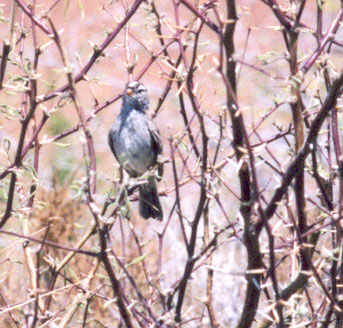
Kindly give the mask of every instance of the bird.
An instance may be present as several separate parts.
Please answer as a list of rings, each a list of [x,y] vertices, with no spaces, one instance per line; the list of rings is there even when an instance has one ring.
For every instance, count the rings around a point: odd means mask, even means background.
[[[148,92],[143,83],[137,81],[127,82],[123,95],[123,99],[120,113],[115,120],[108,134],[108,143],[115,157],[120,164],[131,177],[136,178],[143,175],[152,168],[158,166],[158,176],[162,178],[163,172],[163,166],[158,160],[158,156],[163,154],[163,147],[161,137],[159,131],[152,121],[147,112],[149,108],[149,97]],[[145,219],[153,218],[160,221],[163,219],[163,213],[157,189],[156,176],[150,174],[147,178],[147,182],[139,185],[139,213]]]

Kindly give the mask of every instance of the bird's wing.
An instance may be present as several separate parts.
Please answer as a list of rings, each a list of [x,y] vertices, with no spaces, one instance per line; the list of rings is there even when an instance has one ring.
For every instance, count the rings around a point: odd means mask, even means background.
[[[110,147],[110,148],[118,162],[119,162],[118,158],[116,154],[113,142],[114,134],[116,133],[114,128],[112,127],[109,132],[108,137],[108,143]]]
[[[156,154],[156,162],[157,160],[158,155],[162,155],[163,151],[163,146],[159,131],[155,125],[153,123],[150,118],[147,117],[147,122],[149,130],[151,137],[153,148]],[[158,172],[159,176],[162,176],[163,174],[163,165],[159,164],[158,167]]]

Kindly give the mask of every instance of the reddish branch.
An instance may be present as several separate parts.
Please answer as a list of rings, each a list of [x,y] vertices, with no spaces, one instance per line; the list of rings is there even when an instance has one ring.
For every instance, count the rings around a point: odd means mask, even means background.
[[[70,65],[65,53],[60,39],[58,33],[55,28],[51,20],[49,22],[53,31],[53,38],[55,42],[60,53],[63,64],[66,72],[70,87],[70,96],[73,102],[75,108],[79,117],[81,126],[86,139],[87,147],[87,156],[86,160],[90,159],[89,160],[90,164],[86,163],[87,170],[87,174],[88,186],[89,192],[94,194],[96,191],[96,164],[94,144],[93,139],[87,124],[84,111],[80,103],[76,89],[74,81],[73,76],[70,70]]]
[[[213,22],[204,14],[202,13],[198,10],[187,0],[181,0],[179,1],[183,4],[191,11],[203,22],[208,26],[216,33],[220,35],[221,35],[221,31],[219,27]],[[215,1],[211,1],[207,3],[209,4],[208,5],[214,4]]]
[[[100,259],[103,263],[111,283],[114,296],[122,318],[127,328],[135,327],[132,322],[131,317],[128,310],[126,305],[124,302],[123,295],[121,289],[120,282],[117,278],[113,269],[111,261],[109,259],[107,249],[107,242],[106,238],[107,230],[99,230],[100,244],[101,249],[100,254]]]
[[[1,219],[0,224],[0,229],[6,224],[7,220],[11,217],[12,213],[12,209],[15,195],[14,196],[16,181],[17,183],[17,175],[16,170],[20,168],[22,163],[21,164],[22,154],[23,148],[26,135],[29,124],[37,107],[37,102],[33,101],[30,107],[28,112],[25,116],[21,122],[22,124],[17,148],[12,172],[11,177],[7,200],[5,213]]]
[[[245,129],[242,115],[239,111],[239,106],[237,101],[236,64],[233,57],[235,51],[234,40],[234,34],[237,17],[235,4],[235,0],[227,0],[227,17],[229,22],[226,26],[223,38],[223,44],[225,52],[226,64],[226,73],[222,77],[226,87],[227,93],[227,106],[231,119],[233,135],[233,146],[237,161],[241,163],[238,174],[240,187],[240,214],[244,221],[244,239],[247,252],[247,275],[246,273],[247,285],[243,309],[237,327],[241,328],[246,327],[250,327],[254,319],[259,301],[259,297],[261,289],[259,287],[261,276],[253,272],[255,270],[260,270],[262,266],[258,236],[252,228],[251,213],[252,204],[250,174],[249,165],[247,161],[244,157],[243,149],[245,148],[244,133]],[[223,66],[223,58],[222,49],[219,71],[222,72]]]
[[[323,123],[332,109],[336,107],[337,100],[341,93],[341,89],[343,85],[343,72],[342,70],[339,76],[333,83],[330,90],[323,104],[311,124],[307,137],[303,146],[285,172],[280,185],[276,190],[268,205],[265,209],[266,220],[269,220],[274,215],[279,203],[287,191],[291,183],[297,172],[297,168],[302,165],[310,153],[311,149],[316,142],[317,137]],[[257,233],[260,233],[263,227],[263,223],[260,219],[256,226]]]
[[[24,4],[22,0],[15,0],[15,1],[23,11],[32,21],[37,26],[48,35],[50,36],[52,35],[52,31],[51,31],[38,19],[28,7]]]
[[[331,84],[326,64],[322,63],[328,94],[315,117],[305,115],[301,97],[307,90],[300,83],[292,87],[292,102],[289,102],[293,113],[293,127],[272,136],[262,142],[259,130],[266,118],[261,119],[249,132],[243,118],[238,101],[234,35],[237,18],[234,0],[226,0],[228,14],[224,24],[215,1],[211,0],[198,7],[189,0],[174,0],[176,32],[167,43],[162,31],[163,17],[158,14],[155,2],[150,5],[157,18],[156,31],[160,37],[161,47],[152,53],[141,71],[134,76],[136,81],[146,74],[162,53],[173,70],[169,72],[162,67],[164,76],[169,79],[157,105],[157,113],[174,83],[179,91],[180,111],[185,128],[177,143],[171,143],[171,161],[176,193],[176,200],[160,239],[158,273],[162,273],[161,268],[163,238],[173,212],[177,207],[187,256],[182,275],[171,287],[171,291],[167,297],[159,292],[164,313],[172,308],[175,300],[175,320],[184,325],[182,309],[187,297],[187,290],[192,274],[207,262],[196,264],[206,253],[209,259],[216,246],[218,234],[210,241],[210,230],[205,231],[205,242],[197,255],[196,250],[199,245],[199,224],[205,215],[205,230],[212,225],[211,208],[213,202],[219,206],[225,218],[229,221],[221,200],[212,187],[212,180],[216,178],[229,190],[228,183],[221,175],[222,166],[216,167],[217,158],[225,157],[225,163],[234,156],[225,151],[223,156],[221,150],[227,137],[226,130],[232,131],[232,143],[235,159],[238,164],[240,215],[244,221],[244,240],[247,252],[247,283],[243,308],[238,324],[239,328],[251,327],[260,301],[262,269],[267,266],[264,281],[271,280],[278,317],[277,327],[284,327],[282,309],[283,303],[308,282],[310,276],[300,271],[297,277],[284,289],[280,291],[277,270],[283,259],[278,260],[274,251],[293,246],[294,242],[300,243],[301,269],[310,271],[331,304],[321,307],[327,310],[323,327],[329,326],[332,315],[336,315],[337,322],[341,319],[339,298],[342,291],[340,284],[343,277],[343,269],[340,264],[339,252],[334,251],[330,272],[325,272],[331,279],[329,288],[320,271],[312,262],[313,251],[304,252],[302,246],[308,239],[310,245],[316,245],[311,240],[314,233],[332,224],[332,249],[341,244],[340,225],[342,210],[343,166],[339,126],[335,108],[343,86],[343,73]],[[152,310],[158,283],[153,285],[148,299],[139,289],[136,282],[125,266],[125,261],[116,259],[134,290],[141,308],[136,306],[134,298],[128,295],[124,284],[116,274],[109,253],[108,235],[111,224],[104,223],[106,209],[100,216],[91,205],[95,194],[95,152],[92,136],[86,124],[102,110],[122,96],[117,95],[100,105],[96,101],[96,106],[90,115],[86,117],[78,101],[75,84],[82,80],[118,34],[128,23],[144,0],[136,1],[126,12],[125,17],[98,47],[94,47],[92,56],[75,76],[68,72],[68,83],[58,89],[37,99],[37,82],[33,76],[26,86],[30,89],[24,96],[20,133],[13,163],[0,174],[0,179],[10,174],[10,179],[5,213],[0,221],[0,233],[8,234],[75,253],[96,257],[103,265],[110,280],[113,293],[122,320],[127,327],[134,327],[134,323],[164,325]],[[87,201],[96,223],[100,248],[100,253],[71,248],[52,242],[6,231],[1,229],[11,216],[17,187],[17,172],[22,166],[22,161],[30,149],[35,148],[34,167],[38,170],[39,149],[39,136],[50,115],[44,112],[41,121],[36,123],[34,117],[37,105],[61,94],[66,91],[73,101],[80,120],[77,126],[50,139],[56,141],[82,128],[87,140],[87,154],[91,164],[86,163],[89,184]],[[212,119],[220,128],[219,136],[212,162],[206,123],[201,103],[195,91],[198,48],[204,26],[214,32],[219,42],[219,70],[226,93],[227,108],[220,116],[219,123]],[[322,9],[318,10],[316,31],[311,30],[318,40],[318,46],[299,69],[298,55],[298,34],[305,25],[300,22],[305,8],[305,0],[297,1],[295,14],[290,14],[281,8],[278,0],[261,0],[270,7],[279,22],[288,52],[292,83],[308,73],[322,53],[329,53],[332,42],[341,45],[334,39],[343,18],[343,9],[339,10],[328,31],[322,35]],[[316,144],[322,125],[333,112],[328,140],[332,137],[340,181],[338,207],[333,200],[332,194],[335,170],[329,158],[331,188],[328,193],[327,180],[321,176],[316,154],[321,151],[330,157],[330,147],[324,151]],[[276,238],[269,220],[276,214],[279,221],[284,219],[277,211],[283,199],[288,202],[288,191],[295,180],[297,214],[292,222],[297,234],[275,246]],[[312,167],[310,173],[316,181],[321,193],[321,200],[315,200],[329,217],[324,225],[321,219],[307,228],[305,201],[305,161],[312,154]],[[181,205],[180,179],[185,171],[199,189],[197,208],[188,233]],[[22,17],[29,17],[33,33],[39,29],[55,40],[66,68],[68,63],[56,30],[51,23],[51,30],[45,24],[51,9],[61,1],[56,0],[44,17],[38,18],[31,6],[27,6],[23,0],[15,0],[23,12]],[[296,156],[282,175],[280,163],[266,144],[293,133],[296,140]],[[276,171],[282,182],[269,201],[259,189],[255,160],[255,156]],[[264,227],[267,233],[269,259],[262,263],[259,240],[260,234]],[[3,47],[0,69],[0,91],[4,78],[10,47],[6,42]],[[266,145],[268,155],[277,163],[278,167],[261,155],[255,155],[255,146]],[[181,8],[186,9],[195,15],[183,28],[180,23]],[[184,159],[178,146],[187,134],[190,144],[189,153]],[[37,290],[32,327],[38,325],[40,313]],[[53,295],[59,271],[55,270],[50,279],[48,289]],[[215,309],[211,304],[206,304],[212,325],[217,326]],[[179,47],[176,60],[172,60],[168,47],[176,43]],[[39,48],[35,42],[34,76],[37,76]],[[195,158],[200,165],[196,174],[190,171],[189,162]],[[212,270],[207,285],[207,295],[210,303],[212,296]],[[33,182],[28,204],[30,208],[34,207],[35,182]],[[36,276],[36,285],[39,290],[40,261],[37,253]],[[194,40],[192,47],[185,45],[184,29]],[[25,36],[20,38],[19,57],[23,58]],[[274,77],[268,71],[240,61],[261,73]],[[47,298],[41,314],[50,309],[52,296]],[[146,282],[150,283],[149,269],[143,261]],[[30,122],[34,122],[33,135],[28,138],[27,132]],[[280,106],[276,105],[266,116],[269,120]],[[83,326],[87,324],[89,299],[84,315]],[[139,238],[135,235],[140,255],[143,255],[143,246],[139,244]],[[251,138],[256,135],[261,142],[251,145]],[[269,301],[273,300],[268,288],[263,288]],[[185,76],[177,76],[181,64],[184,68]],[[177,154],[181,158],[182,171],[178,171]],[[264,320],[260,327],[266,327],[271,324],[271,320]],[[226,125],[227,115],[231,117],[231,129]],[[120,205],[117,204],[110,217],[117,214]],[[310,302],[311,312],[315,313],[315,305]],[[192,112],[191,118],[186,115],[189,106]],[[306,132],[303,128],[303,119],[307,121]],[[338,217],[331,218],[333,211],[337,211]],[[287,203],[286,208],[292,213],[291,206]],[[261,200],[265,202],[265,209],[261,204]]]
[[[0,233],[1,233],[29,240],[45,245],[47,245],[64,250],[86,255],[94,257],[98,257],[100,254],[95,252],[82,250],[80,249],[76,249],[53,242],[46,240],[40,240],[36,238],[29,236],[13,232],[0,229]]]
[[[74,82],[75,84],[84,79],[85,76],[100,56],[103,55],[104,50],[105,50],[116,37],[122,29],[127,23],[137,10],[141,4],[142,4],[143,0],[136,0],[121,22],[117,26],[108,36],[105,40],[99,47],[95,47],[93,54],[88,61],[80,71],[74,78]],[[41,98],[40,102],[46,101],[68,90],[71,86],[69,82],[57,90]]]
[[[189,64],[185,55],[180,33],[180,30],[177,31],[177,38],[179,47],[183,62],[187,71],[186,84],[190,101],[194,112],[198,119],[200,129],[202,144],[202,153],[199,159],[202,165],[201,167],[200,195],[196,212],[192,224],[191,234],[187,248],[187,253],[188,259],[180,282],[178,286],[174,291],[175,292],[178,288],[178,297],[175,312],[175,318],[176,322],[181,322],[181,311],[185,296],[187,285],[191,275],[195,262],[192,260],[194,255],[198,231],[198,226],[203,213],[204,208],[207,197],[207,177],[206,179],[208,160],[208,138],[205,126],[204,117],[200,110],[201,106],[194,92],[193,74],[195,69],[195,63],[197,56],[197,51],[198,41],[203,24],[201,24],[195,36],[193,54],[191,62]],[[174,1],[174,5],[176,25],[180,27],[179,14],[179,9],[176,1]]]
[[[310,57],[306,61],[301,69],[304,73],[307,73],[308,71],[313,65],[317,59],[322,53],[325,47],[328,43],[329,42],[333,40],[343,18],[343,9],[341,8],[338,13],[336,18],[332,23],[329,29],[326,33],[324,37],[321,41],[317,48]]]

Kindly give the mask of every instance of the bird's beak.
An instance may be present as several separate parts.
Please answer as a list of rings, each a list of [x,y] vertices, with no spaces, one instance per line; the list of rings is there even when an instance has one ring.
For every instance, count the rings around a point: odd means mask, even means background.
[[[133,93],[133,89],[129,88],[127,88],[126,93],[127,96],[131,96],[134,92]]]

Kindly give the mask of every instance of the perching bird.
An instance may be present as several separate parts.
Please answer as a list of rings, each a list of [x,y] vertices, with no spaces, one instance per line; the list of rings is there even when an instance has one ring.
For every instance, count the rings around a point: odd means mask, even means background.
[[[122,105],[120,114],[115,121],[108,135],[108,143],[114,155],[124,169],[128,172],[130,176],[135,178],[142,175],[157,164],[158,155],[162,154],[162,144],[158,129],[155,126],[146,112],[149,107],[149,98],[147,90],[143,84],[139,82],[134,81],[127,84],[124,92]],[[147,183],[139,186],[139,211],[141,216],[146,219],[151,217],[162,221],[163,214],[161,205],[158,194],[155,176],[152,175],[147,178]],[[162,165],[158,165],[158,176],[162,176],[163,170]]]

